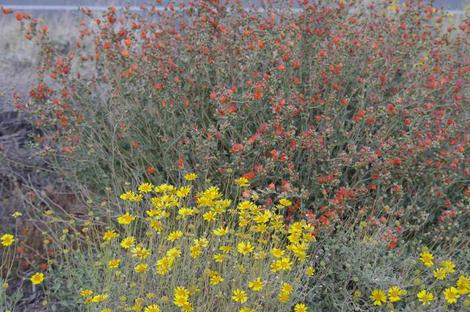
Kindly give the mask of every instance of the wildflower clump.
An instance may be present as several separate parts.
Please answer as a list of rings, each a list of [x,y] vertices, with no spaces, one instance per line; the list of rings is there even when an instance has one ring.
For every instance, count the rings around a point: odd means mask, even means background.
[[[301,290],[304,280],[316,272],[310,262],[310,248],[315,240],[313,225],[304,220],[286,222],[281,210],[271,204],[262,204],[243,198],[227,199],[218,187],[212,186],[196,192],[191,184],[197,176],[193,174],[185,174],[183,185],[141,183],[135,191],[127,191],[120,196],[126,212],[113,217],[107,230],[99,235],[102,242],[97,251],[98,261],[104,264],[98,280],[93,281],[94,285],[101,284],[101,289],[89,287],[80,291],[84,304],[96,304],[96,308],[118,310],[144,309],[144,311],[175,310],[187,311],[200,310],[209,311],[216,305],[222,310],[256,311],[260,309],[277,310],[281,306],[286,310],[307,311],[307,306],[297,300],[302,299]],[[245,180],[241,179],[236,182],[235,188],[248,188]],[[144,293],[150,289],[157,294],[150,299]],[[95,291],[104,295],[97,298],[91,297]],[[130,287],[118,287],[124,284]]]
[[[372,290],[370,294],[371,303],[375,306],[381,306],[386,303],[388,307],[398,308],[399,307],[407,308],[430,307],[443,308],[449,305],[460,307],[468,306],[468,302],[463,299],[470,291],[470,278],[466,275],[462,273],[458,273],[458,269],[454,262],[449,259],[441,261],[434,256],[427,248],[423,248],[422,252],[418,255],[419,265],[416,271],[416,276],[413,283],[408,283],[407,289],[401,287],[396,285],[389,287],[387,291],[376,289]]]

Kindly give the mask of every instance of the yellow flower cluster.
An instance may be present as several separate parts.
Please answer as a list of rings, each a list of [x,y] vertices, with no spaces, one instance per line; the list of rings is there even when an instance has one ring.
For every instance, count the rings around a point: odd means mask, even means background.
[[[442,293],[442,297],[445,303],[449,305],[457,304],[460,297],[470,294],[470,278],[463,274],[460,274],[454,286],[440,288]],[[382,289],[374,289],[371,293],[370,297],[373,305],[380,306],[388,301],[392,303],[400,301],[407,295],[407,291],[397,286],[394,286],[388,289],[388,295]],[[441,262],[437,268],[432,273],[434,277],[437,281],[445,281],[451,274],[456,272],[456,265],[450,260],[446,260]],[[431,289],[419,289],[416,293],[416,298],[422,306],[427,306],[437,300],[436,296],[436,292]],[[425,248],[419,255],[419,261],[427,268],[432,268],[435,264],[434,255]],[[421,282],[418,283],[420,286]]]
[[[192,309],[191,303],[189,302],[190,292],[186,288],[182,287],[176,287],[174,291],[174,301],[173,301],[176,306],[182,308],[183,311],[191,311]]]
[[[154,185],[148,182],[137,185],[137,191],[127,191],[119,196],[124,201],[130,203],[123,214],[115,216],[117,227],[109,225],[102,235],[103,242],[100,246],[98,262],[105,264],[102,278],[106,281],[101,294],[95,295],[89,289],[80,291],[86,304],[99,303],[102,309],[150,312],[178,308],[182,311],[209,310],[216,304],[226,310],[257,311],[264,307],[258,298],[272,298],[274,306],[285,304],[287,309],[293,309],[298,312],[308,311],[304,303],[293,303],[291,299],[295,289],[301,289],[307,279],[316,271],[308,262],[310,248],[315,239],[313,226],[305,221],[286,223],[279,205],[290,206],[291,202],[284,198],[276,207],[262,206],[245,199],[234,202],[224,197],[219,188],[214,185],[196,193],[190,183],[198,177],[194,174],[185,174],[184,179],[186,184],[178,187],[170,184]],[[162,296],[143,299],[141,289],[144,285]],[[117,284],[129,285],[124,292],[110,291]],[[249,187],[248,181],[241,177],[237,182],[238,186]]]

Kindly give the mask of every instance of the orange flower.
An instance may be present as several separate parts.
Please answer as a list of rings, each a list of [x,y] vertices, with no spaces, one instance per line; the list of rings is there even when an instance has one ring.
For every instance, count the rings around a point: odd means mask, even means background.
[[[359,109],[357,113],[353,116],[353,121],[357,123],[358,122],[365,116],[366,112],[365,110],[361,109]]]
[[[157,171],[155,167],[151,166],[147,167],[146,170],[147,174],[151,175],[156,173],[156,171]]]
[[[27,15],[25,13],[21,12],[17,12],[15,15],[17,21],[22,21],[22,20],[27,18]]]
[[[317,57],[321,59],[326,58],[328,54],[326,53],[328,52],[322,49],[320,49],[317,55]]]
[[[238,143],[232,145],[232,150],[231,148],[232,153],[238,153],[242,151],[244,147],[244,145],[239,143]]]
[[[177,162],[178,169],[182,170],[184,167],[184,158],[181,156],[179,156],[179,158]]]
[[[292,68],[295,69],[299,69],[301,66],[301,64],[299,60],[294,60],[292,64]]]
[[[6,8],[2,6],[3,15],[4,13],[5,15],[13,13],[13,10],[10,8]]]
[[[390,102],[387,106],[387,112],[390,114],[394,114],[396,111],[395,105],[391,103]]]
[[[250,180],[256,177],[256,173],[254,171],[250,171],[248,172],[247,172],[242,175],[243,177],[248,179]]]

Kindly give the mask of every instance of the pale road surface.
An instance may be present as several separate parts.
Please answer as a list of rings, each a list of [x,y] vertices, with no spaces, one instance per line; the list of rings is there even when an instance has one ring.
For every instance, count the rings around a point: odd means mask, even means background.
[[[112,4],[120,6],[126,3],[129,3],[134,6],[138,6],[141,4],[154,4],[156,1],[148,0],[74,0],[0,0],[0,5],[20,9],[23,5],[25,10],[68,10],[73,9],[73,7],[85,6],[90,7],[99,7],[103,8]],[[463,10],[465,5],[468,5],[470,1],[466,0],[434,0],[434,6],[444,8],[451,11],[458,11]],[[262,0],[246,0],[244,1],[249,7],[252,3],[256,5],[263,2]],[[171,2],[177,3],[188,2],[190,1],[179,0]],[[168,0],[163,0],[161,5],[163,6],[170,1]]]

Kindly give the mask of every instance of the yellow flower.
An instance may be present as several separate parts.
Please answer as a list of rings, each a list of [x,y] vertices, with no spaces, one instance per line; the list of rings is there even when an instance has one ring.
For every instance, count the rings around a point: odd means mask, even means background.
[[[137,194],[131,191],[129,191],[120,195],[120,199],[125,200],[123,201],[140,202],[143,198],[141,194]]]
[[[417,297],[422,304],[425,305],[430,304],[430,302],[434,300],[434,296],[432,293],[425,290],[420,290],[422,291],[418,292]]]
[[[109,296],[106,294],[98,294],[93,297],[89,298],[89,302],[95,303],[99,303],[104,301],[108,299]]]
[[[193,244],[190,248],[191,253],[191,257],[196,258],[200,257],[202,254],[202,250],[207,247],[208,244],[209,246],[209,242],[206,238],[202,237],[203,238],[195,239],[194,242],[194,246]]]
[[[218,263],[220,263],[224,261],[225,257],[223,254],[214,254],[213,257],[214,261]]]
[[[240,177],[236,182],[240,187],[249,187],[250,185],[249,181],[248,179],[244,177]]]
[[[315,268],[313,266],[309,266],[308,268],[307,266],[307,270],[306,268],[305,274],[309,277],[313,276],[315,273]]]
[[[245,291],[244,290],[236,289],[232,292],[232,300],[236,302],[243,303],[245,303],[248,299],[248,297]]]
[[[290,294],[292,293],[293,289],[293,287],[288,283],[282,283],[280,291],[278,295],[278,300],[283,303],[285,303],[288,301],[289,301]]]
[[[170,193],[174,193],[176,190],[175,186],[168,184],[161,184],[157,186],[155,186],[154,191],[157,193],[164,193],[168,194]]]
[[[229,228],[227,227],[220,227],[218,228],[213,230],[213,234],[217,236],[222,236],[226,235],[229,231]]]
[[[294,306],[294,312],[307,312],[308,310],[307,306],[306,305],[302,303],[299,303]]]
[[[254,248],[252,244],[249,242],[239,242],[237,246],[237,251],[243,255],[247,255],[249,253],[253,252]]]
[[[206,221],[210,222],[215,220],[216,214],[216,213],[212,211],[209,211],[203,214],[203,219]]]
[[[250,201],[246,200],[241,202],[240,202],[237,207],[241,212],[249,210],[253,211],[257,209],[259,207],[254,203]]]
[[[159,221],[154,219],[150,219],[149,221],[149,225],[152,229],[158,233],[161,233],[163,230],[163,224]]]
[[[159,275],[164,275],[170,271],[174,263],[174,258],[166,257],[164,257],[158,260],[157,261],[156,266],[156,270]]]
[[[277,248],[273,248],[271,251],[271,253],[274,257],[279,258],[283,256],[285,252],[284,250]]]
[[[194,245],[190,247],[190,253],[192,258],[197,258],[201,256],[203,250],[201,246],[197,245]]]
[[[307,250],[309,246],[310,245],[303,243],[305,244],[292,244],[287,247],[290,251],[292,251],[297,258],[302,261],[304,261],[307,257],[306,249]]]
[[[218,274],[216,273],[212,274],[211,273],[210,280],[210,285],[217,285],[224,281],[224,278]]]
[[[450,274],[451,273],[455,272],[455,264],[450,260],[446,260],[441,263],[441,267],[445,270],[445,272]]]
[[[147,306],[144,310],[144,312],[160,312],[160,309],[158,305],[156,304],[151,305]]]
[[[3,234],[0,239],[1,241],[2,246],[6,247],[11,246],[14,242],[14,236],[10,234]]]
[[[135,272],[139,273],[143,273],[147,271],[148,267],[148,265],[144,263],[141,263],[137,264],[134,268]]]
[[[128,249],[134,245],[135,241],[135,237],[131,236],[128,236],[121,241],[120,246],[125,249]]]
[[[401,296],[403,296],[407,294],[406,290],[404,290],[397,286],[395,286],[388,289],[388,297],[390,302],[397,302],[401,300]]]
[[[136,218],[136,217],[129,214],[129,212],[126,212],[125,214],[118,217],[117,219],[118,223],[123,225],[127,225],[133,222]]]
[[[241,312],[253,312],[253,310],[247,307],[243,307],[238,311]]]
[[[128,201],[136,195],[134,192],[130,191],[127,192],[122,194],[121,193],[120,198],[121,200]]]
[[[279,271],[285,270],[287,271],[291,269],[292,265],[291,259],[288,257],[282,257],[282,258],[275,261],[271,264],[271,270],[274,274],[275,273]]]
[[[93,293],[93,291],[89,289],[85,289],[80,291],[80,295],[83,297],[87,297],[92,295]]]
[[[172,242],[177,240],[181,238],[182,236],[183,238],[183,232],[178,230],[179,231],[174,231],[169,234],[167,238],[168,241],[172,241]]]
[[[206,238],[202,237],[198,239],[194,239],[194,241],[195,245],[199,246],[203,248],[207,247],[209,243],[209,242]]]
[[[434,277],[438,280],[443,280],[445,279],[447,275],[447,271],[443,268],[439,268],[433,271],[433,273]]]
[[[279,203],[281,206],[288,207],[292,205],[292,202],[290,200],[283,198],[282,197],[279,201]]]
[[[457,288],[453,287],[449,287],[444,290],[444,297],[447,303],[452,304],[458,303],[457,302],[457,300],[460,296],[459,291]]]
[[[420,256],[419,260],[427,267],[432,267],[434,263],[433,262],[433,256],[430,252],[426,251],[423,251],[420,255]]]
[[[108,308],[105,308],[100,311],[101,312],[114,312],[112,310]]]
[[[228,245],[223,246],[219,247],[219,250],[225,253],[229,253],[232,249],[232,246]]]
[[[147,249],[140,245],[137,245],[136,247],[131,250],[133,257],[137,257],[140,259],[146,259],[151,254],[150,250]]]
[[[178,215],[182,217],[186,217],[191,216],[197,213],[198,212],[194,209],[186,207],[185,207],[178,209]]]
[[[195,173],[189,173],[185,175],[184,178],[187,181],[192,181],[196,179],[197,179],[198,175]]]
[[[44,280],[44,274],[42,273],[35,273],[30,279],[33,285],[37,285],[42,283]]]
[[[281,286],[281,288],[280,292],[290,294],[292,293],[293,289],[292,285],[291,285],[288,283],[284,282]]]
[[[262,212],[264,213],[260,213],[253,219],[256,223],[261,224],[259,223],[263,224],[268,222],[272,216],[272,213],[268,210],[266,210]]]
[[[172,259],[175,259],[181,256],[181,250],[177,247],[175,247],[170,249],[166,252],[166,256]]]
[[[108,241],[110,241],[115,238],[119,236],[120,235],[113,230],[109,230],[105,232],[104,232],[103,236],[103,240],[107,242]]]
[[[118,268],[120,264],[120,260],[118,259],[113,259],[108,261],[108,268],[113,269],[114,269]]]
[[[385,292],[381,290],[377,289],[376,289],[374,290],[373,290],[370,297],[373,301],[373,305],[379,306],[383,304],[384,303],[386,303],[387,299]]]
[[[16,219],[22,216],[24,214],[20,213],[22,212],[16,211],[12,214],[12,217]]]
[[[459,294],[464,295],[468,294],[470,291],[470,278],[469,278],[464,275],[460,275],[456,283]]]
[[[180,198],[183,198],[189,195],[191,191],[191,187],[187,186],[182,186],[184,187],[179,188],[177,192],[176,191],[176,196]]]
[[[189,297],[190,291],[183,287],[176,287],[174,290],[174,304],[179,307],[183,307],[189,304],[188,299],[189,301]]]
[[[152,191],[154,187],[151,183],[143,183],[138,187],[138,191],[141,193],[148,193]]]
[[[258,278],[248,283],[248,287],[254,291],[259,291],[263,289],[264,285],[264,284],[261,279],[261,278],[258,277]]]

